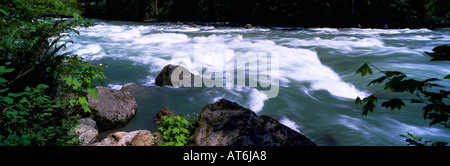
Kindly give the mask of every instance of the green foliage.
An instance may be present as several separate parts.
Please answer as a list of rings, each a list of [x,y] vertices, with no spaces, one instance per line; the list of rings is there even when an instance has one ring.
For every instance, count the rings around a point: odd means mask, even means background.
[[[439,13],[450,13],[450,10],[448,10],[450,7],[450,2],[446,0],[425,0],[425,7],[427,10]]]
[[[356,72],[356,74],[361,73],[362,77],[368,73],[372,75],[372,70],[368,64],[369,64],[379,71],[383,76],[380,77],[371,81],[367,86],[384,83],[384,90],[389,90],[395,93],[410,93],[414,98],[407,99],[391,98],[381,104],[382,107],[390,108],[392,110],[396,109],[401,110],[405,105],[405,101],[412,103],[424,104],[423,111],[424,111],[423,115],[424,119],[431,119],[430,126],[437,124],[448,126],[448,120],[450,116],[450,105],[447,104],[450,92],[443,86],[433,83],[442,79],[435,78],[429,78],[422,81],[409,78],[404,73],[397,71],[382,71],[370,63],[364,63]],[[431,61],[450,61],[450,48],[447,44],[442,46],[438,46],[434,48],[432,53],[426,52],[426,54],[432,57]],[[364,103],[362,114],[366,116],[370,110],[372,113],[376,105],[373,103],[377,102],[378,98],[372,95],[363,99],[357,97],[354,104],[363,105]],[[406,141],[414,145],[426,143],[429,142],[421,142],[421,138],[419,139],[408,133],[408,136],[401,135],[408,138]],[[444,79],[448,79],[449,75],[442,78]],[[437,145],[442,145],[442,143],[438,143]]]
[[[446,26],[450,25],[449,5],[448,0],[359,0],[357,1],[331,0],[248,0],[244,1],[240,0],[114,0],[82,0],[86,7],[85,14],[88,17],[107,19],[126,20],[141,21],[150,19],[178,21],[205,21],[212,22],[219,21],[223,22],[280,25],[309,27],[314,26],[353,27],[359,24],[365,27],[383,27],[386,23],[391,27],[427,27]]]
[[[72,107],[76,104],[82,105],[81,106],[85,112],[91,112],[87,105],[88,91],[90,92],[91,97],[98,97],[98,92],[95,87],[96,83],[103,85],[102,79],[106,79],[102,71],[105,67],[90,64],[83,61],[85,59],[75,56],[71,56],[67,61],[65,61],[66,65],[64,65],[62,71],[61,69],[63,75],[61,79],[62,87],[66,92],[73,93],[78,95],[77,100],[73,99],[69,99],[69,103]]]
[[[369,67],[367,63],[366,63],[360,67],[357,71],[356,74],[361,73],[361,76],[364,76],[368,73],[372,75],[373,73],[372,69]]]
[[[78,141],[74,135],[70,131],[73,127],[75,125],[79,123],[77,118],[73,117],[69,117],[58,122],[54,115],[63,109],[64,105],[59,100],[54,100],[43,92],[50,86],[44,84],[40,84],[33,88],[27,87],[22,92],[16,93],[10,92],[5,95],[3,94],[9,90],[6,84],[7,80],[0,78],[0,91],[2,94],[0,97],[0,108],[2,108],[0,122],[1,126],[0,145],[77,145]],[[14,70],[6,68],[6,66],[0,66],[0,76],[6,73],[9,73]]]
[[[196,120],[187,117],[175,116],[163,116],[160,121],[156,122],[160,124],[157,128],[158,131],[162,134],[164,142],[160,145],[165,146],[184,146],[187,142],[187,140],[195,128],[195,126]]]
[[[89,64],[82,59],[70,53],[63,53],[67,43],[59,42],[63,38],[69,36],[68,31],[78,34],[77,27],[87,27],[91,25],[81,16],[81,11],[78,9],[79,5],[76,0],[49,0],[45,1],[23,0],[8,0],[0,5],[0,109],[2,113],[0,120],[0,145],[76,145],[78,140],[71,130],[78,124],[78,118],[74,105],[79,104],[86,112],[90,111],[87,105],[87,90],[94,96],[96,95],[95,83],[102,83],[101,79],[105,78],[101,67]],[[58,17],[70,17],[64,20]]]
[[[409,143],[408,146],[443,146],[447,145],[449,143],[443,142],[438,142],[426,141],[421,137],[414,136],[414,135],[408,132],[407,131],[407,135],[399,135],[402,137],[406,138],[405,141]],[[431,145],[430,144],[431,142]]]

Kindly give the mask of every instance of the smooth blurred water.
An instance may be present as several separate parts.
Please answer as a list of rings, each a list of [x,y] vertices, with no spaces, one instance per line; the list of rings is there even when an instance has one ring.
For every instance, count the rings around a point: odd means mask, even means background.
[[[362,115],[361,107],[354,104],[355,97],[373,94],[388,98],[392,94],[386,93],[381,86],[365,86],[380,74],[363,78],[354,72],[365,62],[370,62],[383,70],[399,70],[416,79],[433,77],[442,78],[450,72],[449,62],[432,62],[424,53],[439,45],[450,44],[450,28],[432,30],[426,29],[365,29],[347,28],[343,29],[329,28],[258,28],[248,29],[237,27],[192,26],[182,25],[158,25],[147,23],[108,21],[97,21],[95,26],[85,29],[79,29],[80,36],[73,34],[64,41],[72,40],[75,44],[68,44],[67,51],[72,51],[96,64],[100,63],[109,65],[104,74],[109,78],[106,85],[119,90],[123,84],[131,82],[148,86],[154,86],[154,79],[165,65],[176,62],[189,62],[194,54],[194,45],[201,45],[203,53],[207,58],[203,68],[214,68],[218,59],[228,56],[224,52],[278,52],[280,57],[280,87],[278,97],[268,98],[259,88],[249,87],[219,88],[184,88],[156,87],[134,94],[138,104],[137,116],[127,125],[119,130],[153,129],[155,124],[151,122],[154,115],[163,107],[168,107],[179,114],[200,113],[203,106],[223,98],[236,102],[253,110],[258,114],[271,116],[288,126],[302,133],[320,145],[406,145],[404,138],[397,136],[408,132],[429,140],[450,142],[450,129],[437,125],[429,127],[429,120],[424,120],[421,104],[409,104],[401,111],[378,108],[367,116]],[[446,80],[437,82],[447,87],[450,87],[450,81]],[[180,59],[173,60],[172,55],[176,55]]]

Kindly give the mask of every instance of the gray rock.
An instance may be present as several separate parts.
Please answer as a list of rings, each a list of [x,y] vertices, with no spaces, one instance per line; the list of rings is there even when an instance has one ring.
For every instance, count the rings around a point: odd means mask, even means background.
[[[243,27],[247,29],[253,28],[253,25],[251,24],[247,24]]]
[[[181,66],[177,65],[167,64],[158,75],[155,80],[155,85],[160,86],[171,86],[180,87],[182,86],[184,81],[190,82],[190,86],[188,87],[197,87],[202,85],[202,78],[199,76],[193,74],[185,68]],[[181,74],[178,75],[179,80],[172,80],[171,78],[172,74],[175,70],[176,71]],[[193,81],[195,80],[199,80],[197,82]]]
[[[146,130],[135,130],[137,131],[126,132],[120,131],[109,134],[106,138],[99,142],[97,142],[90,145],[94,146],[151,146],[159,144],[161,139],[161,135],[158,133],[153,133],[153,135],[150,131]]]
[[[80,123],[79,128],[75,128],[75,132],[77,133],[79,138],[82,142],[81,141],[81,145],[87,145],[93,143],[98,135],[98,131],[97,126],[95,121],[90,118],[82,118],[81,120],[80,118]]]
[[[98,98],[92,98],[88,95],[89,99],[88,101],[88,105],[92,112],[94,116],[94,120],[96,121],[99,128],[101,130],[113,129],[121,127],[128,123],[135,115],[137,110],[137,104],[135,100],[132,96],[130,92],[117,90],[105,87],[96,87],[98,92]]]
[[[293,130],[274,119],[268,116],[263,115],[259,116],[252,111],[239,105],[240,104],[223,99],[213,104],[209,104],[203,107],[202,111],[198,120],[199,125],[194,134],[188,139],[191,144],[203,146],[316,146],[316,144],[301,134]]]

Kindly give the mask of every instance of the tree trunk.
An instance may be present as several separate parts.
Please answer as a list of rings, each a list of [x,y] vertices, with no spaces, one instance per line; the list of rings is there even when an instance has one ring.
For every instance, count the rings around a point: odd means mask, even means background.
[[[155,0],[155,14],[157,18],[158,16],[158,9],[157,2],[158,4],[157,0]]]

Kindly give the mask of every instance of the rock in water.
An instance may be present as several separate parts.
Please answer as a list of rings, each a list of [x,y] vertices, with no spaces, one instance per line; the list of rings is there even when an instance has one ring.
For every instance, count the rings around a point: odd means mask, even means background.
[[[249,109],[245,108],[234,102],[229,101],[225,99],[223,99],[213,104],[209,104],[203,107],[202,111],[198,120],[199,127],[198,127],[193,135],[188,139],[191,143],[202,146],[316,146],[316,144],[303,135],[293,130],[274,119],[268,116],[263,115],[259,116]]]
[[[160,121],[163,116],[172,117],[174,116],[174,113],[167,107],[162,108],[155,116],[154,115],[153,122],[157,122]]]
[[[244,28],[249,29],[253,28],[253,25],[251,24],[246,24],[244,27]]]
[[[199,76],[193,74],[185,68],[181,66],[177,65],[167,64],[158,75],[155,80],[155,85],[160,86],[172,86],[179,87],[183,85],[183,81],[189,83],[190,81],[190,86],[187,87],[194,87],[194,86],[198,87],[202,85],[202,78]],[[176,80],[172,80],[171,78],[172,74],[175,70],[178,74],[179,72],[178,79]],[[199,80],[195,83],[194,80]]]
[[[128,123],[135,115],[137,110],[137,104],[135,100],[132,96],[130,92],[117,90],[105,87],[96,87],[98,92],[98,98],[92,98],[88,95],[89,99],[88,101],[88,105],[92,112],[94,116],[94,120],[96,121],[99,128],[101,130],[113,129],[121,127]]]

